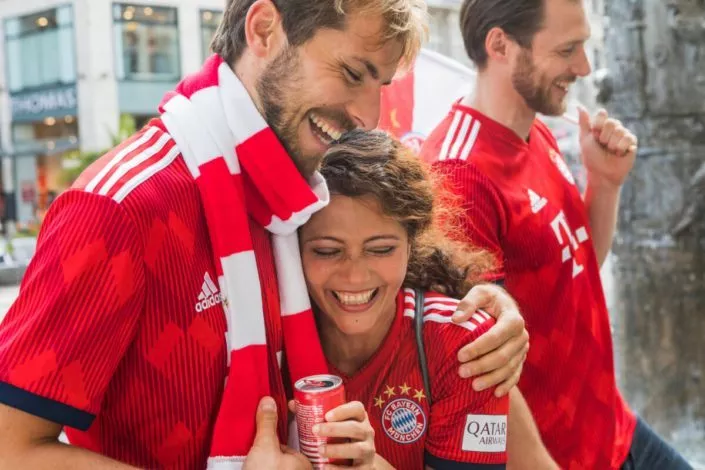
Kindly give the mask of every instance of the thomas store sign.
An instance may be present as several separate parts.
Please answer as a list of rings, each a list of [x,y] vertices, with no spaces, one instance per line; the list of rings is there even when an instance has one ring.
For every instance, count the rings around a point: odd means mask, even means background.
[[[15,122],[29,122],[38,121],[51,116],[76,115],[77,111],[77,95],[75,85],[70,86],[20,93],[10,95],[12,119]]]

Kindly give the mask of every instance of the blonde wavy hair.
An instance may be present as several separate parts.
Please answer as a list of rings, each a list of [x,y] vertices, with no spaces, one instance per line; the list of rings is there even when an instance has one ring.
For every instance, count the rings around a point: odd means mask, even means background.
[[[382,17],[384,26],[381,35],[382,41],[397,40],[402,46],[401,67],[406,68],[411,64],[428,36],[428,15],[425,0],[269,0],[275,5],[281,16],[284,30],[291,46],[298,46],[310,40],[319,29],[326,28],[341,30],[345,29],[347,15],[358,15],[372,17]],[[230,64],[235,64],[247,46],[245,36],[245,21],[248,10],[256,0],[229,0],[223,15],[223,19],[216,32],[211,44],[211,49]]]

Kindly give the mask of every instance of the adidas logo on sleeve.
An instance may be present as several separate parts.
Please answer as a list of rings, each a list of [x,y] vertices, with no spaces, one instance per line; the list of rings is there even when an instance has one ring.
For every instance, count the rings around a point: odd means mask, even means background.
[[[204,275],[204,280],[199,294],[197,303],[195,305],[196,312],[200,313],[223,302],[223,297],[219,290],[212,280],[210,275],[207,271]]]

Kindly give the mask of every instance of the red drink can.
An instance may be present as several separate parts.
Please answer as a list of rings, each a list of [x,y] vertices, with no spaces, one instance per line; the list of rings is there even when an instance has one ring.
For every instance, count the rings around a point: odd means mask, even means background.
[[[296,403],[296,417],[300,449],[303,454],[310,460],[313,465],[314,469],[320,469],[327,463],[342,465],[348,464],[348,461],[337,461],[320,456],[318,449],[321,445],[340,441],[336,439],[320,438],[313,434],[312,429],[314,425],[325,422],[325,413],[345,403],[345,393],[342,379],[334,375],[322,374],[302,378],[295,383],[294,390],[294,396]]]

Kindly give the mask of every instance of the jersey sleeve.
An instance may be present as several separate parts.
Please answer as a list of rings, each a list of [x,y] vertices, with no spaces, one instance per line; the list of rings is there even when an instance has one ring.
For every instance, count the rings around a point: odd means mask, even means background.
[[[507,211],[500,193],[486,175],[472,163],[451,161],[440,161],[433,164],[433,170],[441,179],[445,189],[457,196],[460,216],[459,221],[462,236],[464,240],[480,248],[486,249],[495,256],[496,268],[488,277],[487,281],[501,281],[504,277],[502,240],[507,228]]]
[[[455,324],[449,321],[454,309],[443,306],[433,307],[439,303],[431,297],[425,301],[424,339],[429,363],[431,406],[430,426],[425,447],[427,465],[435,469],[450,468],[502,468],[506,464],[507,418],[509,407],[509,397],[496,398],[493,389],[477,392],[473,390],[471,380],[459,377],[457,354],[460,349],[486,332],[496,321],[488,314],[479,311],[468,321],[462,324]]]
[[[142,246],[133,222],[116,202],[109,198],[71,189],[63,194],[51,205],[40,233],[35,254],[25,274],[18,297],[0,325],[0,402],[29,413],[64,425],[84,430],[90,426],[99,409],[103,395],[124,353],[131,342],[142,309],[145,281],[142,259]]]

